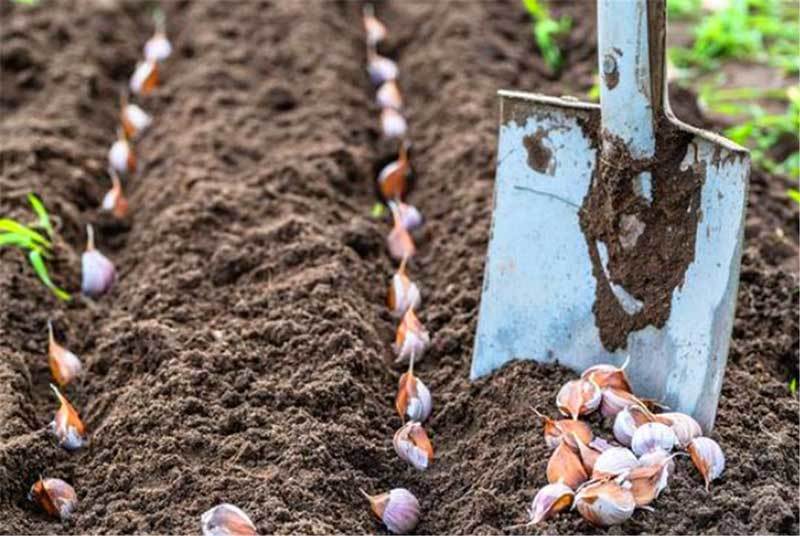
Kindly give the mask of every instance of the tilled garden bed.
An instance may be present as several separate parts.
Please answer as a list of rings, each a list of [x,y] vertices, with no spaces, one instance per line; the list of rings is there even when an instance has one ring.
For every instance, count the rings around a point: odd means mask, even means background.
[[[421,473],[396,458],[390,439],[401,422],[393,408],[396,383],[404,368],[391,366],[395,322],[384,305],[386,286],[395,267],[383,251],[388,222],[370,217],[376,172],[398,148],[381,140],[372,88],[366,75],[360,5],[352,2],[165,2],[174,48],[160,88],[146,102],[157,121],[140,143],[141,169],[127,186],[132,215],[120,224],[96,210],[106,189],[105,156],[116,126],[117,90],[125,82],[152,27],[145,3],[106,1],[57,3],[30,9],[1,3],[0,214],[26,218],[26,193],[36,191],[57,219],[56,282],[76,290],[86,221],[94,223],[98,246],[117,264],[120,280],[109,296],[93,302],[78,298],[61,305],[34,278],[22,255],[7,249],[0,255],[0,533],[197,533],[200,513],[225,500],[249,512],[260,533],[360,533],[380,531],[357,488],[378,492],[400,486],[411,489],[423,505],[418,533],[496,533],[526,520],[525,508],[544,481],[548,452],[532,407],[553,413],[555,394],[572,372],[521,362],[473,385],[467,381],[490,217],[497,124],[497,88],[516,88],[558,95],[583,93],[592,84],[594,12],[588,5],[564,6],[576,22],[566,47],[565,72],[553,77],[536,56],[527,17],[518,2],[390,2],[377,10],[392,32],[382,52],[399,60],[417,182],[409,198],[427,218],[412,265],[424,297],[419,315],[432,335],[432,347],[416,368],[434,395],[434,412],[426,427],[437,450],[431,468]],[[751,182],[745,253],[733,343],[714,434],[727,454],[727,470],[708,494],[688,460],[679,458],[677,473],[651,512],[640,512],[612,533],[741,533],[798,531],[798,403],[786,385],[797,372],[798,308],[797,212],[785,198],[786,180],[754,171]],[[72,455],[57,446],[45,428],[55,412],[46,355],[48,318],[55,322],[60,340],[84,360],[85,381],[69,390],[89,429],[90,446]],[[79,494],[79,512],[67,523],[51,521],[25,495],[39,474],[67,479]],[[526,530],[558,533],[597,532],[578,516],[564,515]],[[702,125],[691,94],[676,91],[672,105],[683,120]]]

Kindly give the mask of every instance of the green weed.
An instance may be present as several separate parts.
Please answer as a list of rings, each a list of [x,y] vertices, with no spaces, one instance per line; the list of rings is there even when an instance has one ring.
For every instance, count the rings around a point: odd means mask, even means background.
[[[66,301],[71,299],[70,294],[56,286],[51,279],[45,263],[44,259],[49,256],[52,249],[53,230],[51,225],[49,216],[42,202],[32,193],[27,196],[34,212],[38,216],[38,221],[31,225],[26,225],[10,218],[0,218],[0,247],[14,247],[26,253],[32,268],[44,285],[60,299]],[[47,235],[46,237],[34,229],[43,229]]]
[[[572,28],[572,20],[568,17],[562,17],[557,20],[552,18],[546,6],[539,0],[522,0],[524,6],[532,18],[533,24],[533,32],[536,43],[548,68],[554,72],[558,71],[563,63],[563,55],[557,42],[557,38],[567,33]]]

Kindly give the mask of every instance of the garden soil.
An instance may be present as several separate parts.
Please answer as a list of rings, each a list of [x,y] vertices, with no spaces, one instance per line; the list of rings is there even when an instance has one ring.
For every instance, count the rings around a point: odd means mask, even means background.
[[[785,198],[786,180],[754,171],[750,193],[744,261],[732,347],[714,436],[727,453],[727,471],[708,493],[686,458],[652,512],[639,511],[626,524],[605,531],[592,528],[573,512],[534,527],[505,529],[526,520],[525,509],[544,479],[548,455],[533,406],[554,415],[554,394],[572,374],[558,367],[519,362],[476,384],[467,382],[487,240],[494,174],[499,87],[581,96],[592,85],[594,12],[587,3],[559,8],[574,20],[561,75],[550,74],[539,58],[520,2],[392,2],[377,7],[392,32],[382,52],[399,60],[417,179],[410,199],[427,217],[409,273],[421,284],[424,303],[419,315],[432,334],[432,348],[416,370],[434,394],[435,410],[427,426],[437,451],[431,469],[420,473],[398,460],[390,441],[400,422],[392,407],[400,369],[391,364],[394,323],[383,302],[393,266],[383,249],[389,221],[371,217],[375,172],[396,147],[381,141],[368,76],[357,2],[167,2],[164,7],[176,51],[164,67],[163,86],[142,103],[157,119],[138,145],[142,168],[125,183],[133,214],[117,223],[96,210],[108,185],[104,161],[116,127],[117,96],[151,31],[150,3],[89,0],[25,6],[1,2],[0,213],[28,220],[25,194],[37,191],[53,215],[58,234],[52,270],[57,282],[77,292],[86,222],[94,223],[99,248],[119,266],[119,284],[103,299],[58,303],[43,289],[18,251],[0,251],[0,533],[198,533],[200,513],[225,500],[249,512],[261,533],[364,533],[385,531],[372,517],[358,487],[374,493],[402,485],[422,500],[421,533],[798,533],[798,402],[786,385],[797,372],[798,310],[797,212]],[[46,357],[46,320],[53,319],[58,339],[84,359],[84,380],[66,390],[88,424],[90,445],[73,455],[57,447],[46,429],[55,409]],[[63,478],[76,487],[79,511],[66,523],[50,520],[25,495],[39,475]],[[673,88],[673,105],[681,119],[704,126],[690,92]]]

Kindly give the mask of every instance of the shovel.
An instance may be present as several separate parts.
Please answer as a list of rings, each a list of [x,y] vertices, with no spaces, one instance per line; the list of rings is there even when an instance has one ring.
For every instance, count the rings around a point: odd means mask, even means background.
[[[747,150],[717,135],[683,124],[674,117],[668,105],[664,65],[666,16],[664,0],[598,0],[598,50],[601,92],[600,105],[515,91],[500,91],[500,128],[493,216],[470,378],[482,377],[512,360],[523,359],[562,364],[579,372],[596,363],[622,364],[629,356],[628,374],[635,394],[657,400],[674,410],[692,415],[707,433],[713,426],[728,351],[738,287],[750,159]]]

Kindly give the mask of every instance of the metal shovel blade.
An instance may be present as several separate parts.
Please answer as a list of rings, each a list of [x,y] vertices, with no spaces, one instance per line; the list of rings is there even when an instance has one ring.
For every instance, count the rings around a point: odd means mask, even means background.
[[[694,416],[706,431],[712,429],[729,346],[739,277],[749,166],[748,151],[711,133],[689,127],[675,120],[668,107],[650,106],[660,98],[658,87],[626,82],[647,71],[648,64],[626,65],[625,58],[642,58],[625,46],[641,46],[641,39],[621,44],[617,38],[602,40],[602,3],[613,4],[615,15],[624,24],[641,17],[644,0],[628,0],[632,13],[625,15],[618,0],[601,0],[601,67],[606,75],[600,106],[566,99],[509,91],[500,91],[501,118],[492,225],[471,372],[473,380],[517,359],[557,362],[578,371],[601,362],[620,364],[630,355],[628,373],[635,393]],[[647,140],[647,123],[670,131],[667,139],[656,132]],[[603,52],[613,53],[616,65],[604,64]],[[640,110],[636,98],[652,101]],[[651,121],[663,111],[663,121]],[[605,26],[612,36],[617,29]]]

